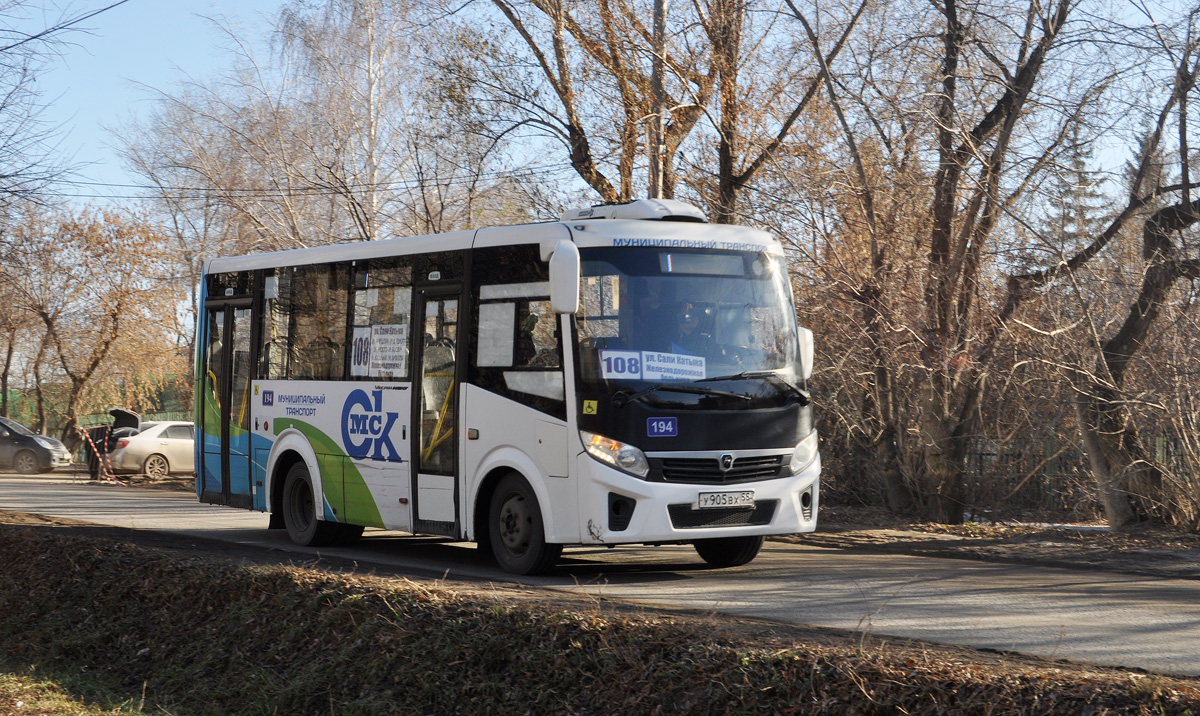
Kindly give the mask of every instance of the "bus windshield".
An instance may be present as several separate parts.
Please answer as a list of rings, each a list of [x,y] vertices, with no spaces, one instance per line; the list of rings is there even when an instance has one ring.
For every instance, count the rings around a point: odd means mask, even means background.
[[[652,385],[742,378],[772,373],[791,382],[799,376],[797,330],[786,272],[779,258],[763,252],[629,247],[582,248],[581,307],[576,319],[581,382],[597,387],[602,383],[606,390],[643,390]]]

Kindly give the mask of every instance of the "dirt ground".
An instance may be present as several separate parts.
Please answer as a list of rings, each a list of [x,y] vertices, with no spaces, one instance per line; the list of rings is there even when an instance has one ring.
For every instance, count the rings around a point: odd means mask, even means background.
[[[1160,527],[1138,525],[1122,530],[1112,530],[1102,523],[1084,524],[1016,523],[945,525],[903,522],[881,510],[823,508],[817,533],[781,538],[819,547],[880,553],[910,554],[987,561],[1010,562],[1072,568],[1102,569],[1125,573],[1169,578],[1200,579],[1200,534]]]

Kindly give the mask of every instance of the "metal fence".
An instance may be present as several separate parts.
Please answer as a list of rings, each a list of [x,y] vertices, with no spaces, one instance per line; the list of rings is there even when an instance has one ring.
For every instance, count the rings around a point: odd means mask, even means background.
[[[1004,440],[978,438],[973,442],[966,459],[967,475],[966,495],[968,508],[980,512],[1022,510],[1072,513],[1076,516],[1098,515],[1101,508],[1087,458],[1075,441],[1056,434]],[[1155,465],[1185,487],[1200,483],[1195,445],[1179,435],[1142,435],[1143,443]]]
[[[966,502],[971,509],[982,512],[1019,510],[1065,512],[1091,512],[1096,505],[1087,458],[1074,441],[1066,441],[1059,434],[1003,439],[976,437],[966,455]]]

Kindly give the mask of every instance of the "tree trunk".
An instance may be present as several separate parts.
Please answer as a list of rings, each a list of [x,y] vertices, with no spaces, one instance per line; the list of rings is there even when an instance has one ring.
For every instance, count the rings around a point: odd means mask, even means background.
[[[875,463],[884,489],[889,510],[896,514],[911,514],[914,505],[911,492],[904,483],[903,472],[900,467],[900,453],[894,424],[887,424],[874,442]]]
[[[36,402],[36,409],[34,423],[32,427],[35,432],[42,433],[45,428],[45,401],[40,372],[40,361],[34,363],[35,394]]]
[[[1101,368],[1098,376],[1090,379],[1084,391],[1083,417],[1080,427],[1111,526],[1121,527],[1133,519],[1171,520],[1173,496],[1164,493],[1163,475],[1146,451],[1122,397],[1128,369],[1137,352],[1142,348],[1174,285],[1181,278],[1194,278],[1200,275],[1200,263],[1179,259],[1179,250],[1171,241],[1172,234],[1194,224],[1200,216],[1200,200],[1159,209],[1149,218],[1143,228],[1143,251],[1148,263],[1138,297],[1118,332],[1101,346]],[[1109,502],[1120,502],[1122,495],[1129,506],[1128,511],[1116,503],[1110,510]]]
[[[927,518],[942,524],[961,524],[964,518],[963,485],[963,439],[955,435],[952,419],[947,410],[950,396],[948,378],[943,371],[933,370],[924,388],[924,404],[921,417],[924,465],[921,477],[924,512]]]
[[[904,484],[894,404],[892,389],[892,374],[889,366],[895,361],[885,344],[883,291],[872,281],[857,292],[857,297],[862,306],[862,315],[867,337],[870,342],[875,365],[869,381],[867,403],[865,408],[867,423],[878,421],[879,431],[872,444],[878,476],[883,485],[889,509],[895,513],[909,513],[914,507],[910,488]],[[877,252],[873,263],[876,275],[883,274],[882,261]]]
[[[15,335],[10,335],[6,352],[2,373],[0,373],[0,416],[9,417],[9,382],[11,370],[11,366],[15,347]]]
[[[718,121],[718,183],[715,207],[715,223],[732,224],[737,222],[737,161],[741,148],[741,105],[739,95],[739,60],[741,52],[741,33],[745,6],[742,0],[718,0],[713,6],[713,55],[718,67],[718,94],[720,113]]]
[[[1119,481],[1113,474],[1112,464],[1102,446],[1100,438],[1092,420],[1087,417],[1088,408],[1082,399],[1075,402],[1075,411],[1083,443],[1085,453],[1097,484],[1099,496],[1109,525],[1114,528],[1120,528],[1134,521],[1136,516],[1127,492],[1120,487]]]

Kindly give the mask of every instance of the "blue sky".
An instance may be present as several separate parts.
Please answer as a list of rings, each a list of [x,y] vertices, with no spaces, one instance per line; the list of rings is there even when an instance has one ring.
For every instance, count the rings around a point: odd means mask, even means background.
[[[146,112],[151,106],[148,91],[138,84],[169,90],[185,76],[201,79],[210,76],[227,64],[219,34],[205,17],[224,16],[234,21],[253,39],[264,36],[271,16],[284,4],[284,0],[130,0],[85,22],[90,33],[71,33],[67,38],[71,44],[60,58],[53,58],[48,71],[39,78],[44,101],[50,104],[44,117],[50,125],[61,125],[59,148],[63,154],[89,166],[80,169],[78,180],[106,184],[129,184],[138,181],[125,173],[114,151],[105,146],[114,142],[101,126],[116,126]],[[129,195],[128,189],[78,185],[64,191],[84,195]],[[73,15],[105,7],[114,0],[78,0],[70,6]]]

